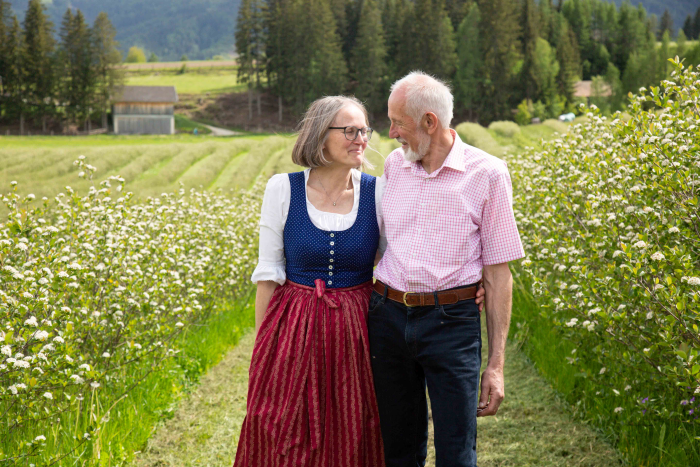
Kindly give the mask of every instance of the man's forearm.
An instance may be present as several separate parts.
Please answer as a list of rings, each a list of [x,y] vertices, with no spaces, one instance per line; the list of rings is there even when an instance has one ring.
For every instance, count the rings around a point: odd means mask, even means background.
[[[505,347],[509,328],[512,304],[512,276],[507,263],[484,266],[483,275],[486,294],[486,311],[488,342],[489,347],[488,358],[488,366],[493,366],[502,369],[505,361]]]

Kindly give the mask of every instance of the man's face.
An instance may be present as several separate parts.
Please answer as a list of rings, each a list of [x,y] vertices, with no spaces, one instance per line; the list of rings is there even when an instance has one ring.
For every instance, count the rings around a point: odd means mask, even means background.
[[[396,139],[402,146],[405,159],[412,162],[420,160],[427,154],[430,146],[430,135],[420,127],[419,122],[415,122],[412,118],[405,113],[405,95],[400,88],[391,94],[388,103],[388,114],[391,124],[389,136]]]

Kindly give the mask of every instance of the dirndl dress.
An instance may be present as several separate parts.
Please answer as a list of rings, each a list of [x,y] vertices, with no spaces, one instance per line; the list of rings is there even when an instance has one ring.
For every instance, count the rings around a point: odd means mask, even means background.
[[[298,466],[339,467],[384,467],[384,458],[378,413],[370,362],[367,320],[374,257],[377,249],[379,236],[374,195],[375,178],[362,173],[357,219],[351,228],[343,231],[324,231],[313,225],[307,211],[304,172],[290,174],[291,197],[289,211],[283,234],[287,281],[274,292],[257,336],[250,368],[247,410],[233,467],[281,467]]]

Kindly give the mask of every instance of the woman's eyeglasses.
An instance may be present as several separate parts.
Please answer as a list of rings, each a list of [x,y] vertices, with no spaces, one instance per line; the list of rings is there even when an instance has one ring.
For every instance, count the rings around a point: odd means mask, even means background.
[[[352,126],[347,126],[345,127],[329,127],[329,129],[338,129],[343,130],[346,139],[350,141],[355,141],[358,135],[358,134],[362,134],[363,139],[368,141],[372,139],[373,129],[369,127],[359,128]]]

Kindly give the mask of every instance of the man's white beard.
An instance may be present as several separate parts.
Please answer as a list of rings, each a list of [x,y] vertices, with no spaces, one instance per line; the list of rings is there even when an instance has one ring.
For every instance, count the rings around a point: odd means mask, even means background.
[[[420,160],[427,155],[430,147],[430,136],[427,134],[421,134],[419,137],[419,142],[417,150],[413,150],[408,144],[408,149],[404,151],[404,159],[410,162],[415,162]],[[402,142],[401,140],[398,142]]]

